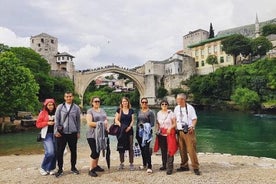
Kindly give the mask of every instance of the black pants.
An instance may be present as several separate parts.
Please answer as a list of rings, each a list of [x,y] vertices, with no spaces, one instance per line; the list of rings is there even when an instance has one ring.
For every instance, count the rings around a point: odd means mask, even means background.
[[[147,169],[152,169],[151,158],[150,143],[149,141],[149,143],[145,143],[145,145],[143,148],[141,144],[142,144],[142,138],[141,138],[137,136],[136,138],[140,147],[142,156],[143,164],[143,166],[149,168]]]
[[[77,142],[78,138],[77,137],[77,133],[73,133],[71,134],[64,134],[60,137],[56,138],[57,142],[57,160],[59,169],[62,170],[63,166],[63,157],[65,148],[67,143],[68,143],[69,148],[71,153],[71,169],[74,169],[76,164],[77,156]]]
[[[167,138],[166,136],[158,135],[158,139],[160,148],[161,148],[162,160],[162,166],[166,168],[167,168],[168,171],[172,171],[173,169],[174,156],[169,156],[168,151],[168,147]]]

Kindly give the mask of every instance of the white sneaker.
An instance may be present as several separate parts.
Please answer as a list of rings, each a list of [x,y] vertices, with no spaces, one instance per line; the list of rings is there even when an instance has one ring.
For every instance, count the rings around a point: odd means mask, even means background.
[[[47,173],[43,168],[40,168],[39,171],[42,176],[44,176],[48,175],[48,171]]]
[[[146,167],[143,166],[139,166],[139,169],[142,170]]]
[[[53,170],[52,170],[48,173],[51,175],[55,175],[56,171],[55,169]]]
[[[129,164],[131,165],[129,167],[130,171],[134,171],[135,169],[133,164]]]
[[[146,173],[147,172],[149,174],[151,174],[153,172],[152,169],[147,169]]]

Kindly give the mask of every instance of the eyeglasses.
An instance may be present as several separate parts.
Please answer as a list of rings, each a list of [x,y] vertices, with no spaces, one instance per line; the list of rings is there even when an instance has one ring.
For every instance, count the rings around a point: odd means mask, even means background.
[[[140,102],[143,104],[147,104],[149,102],[144,101]]]
[[[101,103],[99,102],[101,101],[98,100],[94,101],[94,103]]]
[[[65,98],[71,98],[73,96],[65,96]]]
[[[160,104],[163,106],[167,106],[169,104],[165,103]]]

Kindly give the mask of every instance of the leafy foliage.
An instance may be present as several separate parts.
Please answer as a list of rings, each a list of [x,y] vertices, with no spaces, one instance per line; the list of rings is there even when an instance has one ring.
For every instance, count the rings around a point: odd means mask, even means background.
[[[0,54],[0,76],[1,74],[0,83],[0,107],[1,111],[0,112],[0,116],[6,115],[10,115],[14,113],[19,110],[34,111],[37,109],[39,103],[37,96],[39,87],[34,78],[34,77],[29,69],[19,64],[20,62],[18,58],[11,52],[7,51]]]
[[[234,59],[234,63],[236,64],[236,57],[240,54],[244,55],[242,56],[247,56],[251,51],[250,39],[245,37],[245,36],[238,34],[234,34],[226,38],[222,41],[222,46],[223,44],[222,50],[226,52],[225,53],[232,55],[233,55]]]
[[[231,97],[231,99],[237,103],[241,108],[243,110],[247,110],[256,108],[259,105],[260,99],[257,93],[257,92],[251,90],[247,88],[237,88],[234,93]]]
[[[157,90],[157,98],[164,98],[168,93],[168,91],[163,87],[159,87]]]
[[[262,30],[262,34],[263,36],[267,36],[271,34],[276,34],[276,24],[269,24],[264,26],[263,26]]]
[[[189,79],[187,83],[190,88],[190,92],[193,94],[195,102],[199,103],[204,104],[211,102],[222,101],[220,100],[227,101],[234,99],[230,97],[235,93],[236,89],[247,89],[255,92],[258,96],[261,103],[276,100],[276,58],[272,59],[265,59],[257,61],[251,64],[246,65],[234,66],[230,66],[217,69],[216,71],[208,75],[202,76],[194,76]],[[253,105],[248,101],[250,109]]]
[[[218,60],[216,55],[209,55],[206,60],[207,63],[211,65],[212,65],[213,71],[214,73],[214,64],[218,64]]]
[[[213,23],[210,23],[209,36],[208,38],[211,39],[209,38],[214,38],[214,30],[212,24]]]
[[[262,36],[261,36],[257,38],[256,38],[251,41],[252,52],[254,56],[258,55],[262,56],[266,55],[267,52],[271,49],[272,49],[272,44],[266,37]]]

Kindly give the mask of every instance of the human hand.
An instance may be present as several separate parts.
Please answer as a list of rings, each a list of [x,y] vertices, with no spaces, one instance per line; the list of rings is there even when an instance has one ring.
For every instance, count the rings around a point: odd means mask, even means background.
[[[58,131],[56,134],[55,132],[55,137],[61,137],[62,136]]]
[[[46,124],[50,125],[54,125],[56,123],[53,121],[48,121],[48,123]]]

